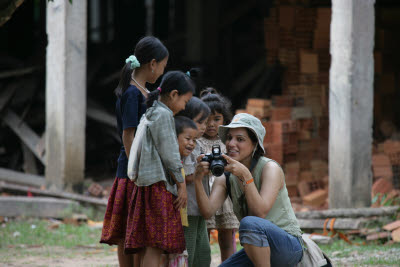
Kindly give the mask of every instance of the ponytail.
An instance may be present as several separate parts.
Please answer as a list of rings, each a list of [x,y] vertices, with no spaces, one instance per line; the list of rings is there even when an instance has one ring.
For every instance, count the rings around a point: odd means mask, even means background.
[[[158,90],[154,90],[148,94],[146,101],[147,108],[151,107],[153,105],[154,101],[158,100],[158,99],[160,95],[160,91]]]
[[[164,45],[158,38],[152,36],[148,36],[141,39],[137,44],[134,51],[134,55],[132,55],[125,61],[126,63],[122,69],[120,76],[120,80],[118,85],[114,92],[119,98],[126,90],[130,86],[131,78],[135,69],[148,63],[155,58],[156,62],[161,61],[169,55],[168,49]]]
[[[115,93],[117,97],[121,97],[122,95],[125,91],[130,85],[131,77],[133,73],[133,70],[130,63],[126,63],[122,69],[120,76],[120,80],[118,85],[114,92]]]
[[[180,71],[169,71],[164,75],[160,84],[160,87],[148,94],[147,101],[146,99],[146,104],[148,108],[152,106],[155,100],[158,100],[159,96],[165,95],[169,93],[174,90],[177,90],[179,95],[182,95],[190,92],[194,94],[195,92],[195,86],[193,82],[188,75]]]

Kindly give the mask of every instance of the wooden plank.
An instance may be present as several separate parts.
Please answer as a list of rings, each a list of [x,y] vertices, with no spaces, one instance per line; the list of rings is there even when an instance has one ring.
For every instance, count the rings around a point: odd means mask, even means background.
[[[28,147],[22,142],[21,141],[21,146],[23,154],[23,161],[24,159],[23,168],[24,172],[27,173],[37,175],[38,173],[35,157],[34,155]]]
[[[99,122],[116,128],[117,126],[116,117],[99,108],[91,105],[88,105],[87,110],[87,116],[90,118]]]
[[[43,186],[46,184],[45,179],[43,176],[28,174],[11,170],[3,168],[0,168],[0,180],[2,181],[15,183],[25,185],[39,187]]]
[[[28,74],[35,72],[35,71],[41,69],[38,67],[27,67],[29,68],[18,69],[9,71],[5,71],[0,73],[0,79],[4,79],[6,78],[22,76]]]
[[[45,148],[46,136],[46,132],[43,132],[43,133],[39,141],[36,146],[36,150],[39,155],[43,158],[44,158],[45,154]]]
[[[37,144],[38,144],[40,139],[36,133],[25,123],[12,111],[11,110],[7,110],[2,119],[15,133],[27,146],[45,166],[45,162],[44,157],[40,156],[36,148]]]
[[[380,216],[390,216],[397,212],[400,208],[399,206],[389,206],[391,207],[368,208],[344,209],[333,209],[318,211],[296,212],[296,217],[299,219],[315,219],[336,218],[344,217],[349,218],[363,217]]]
[[[333,227],[336,230],[354,230],[362,228],[367,220],[365,219],[356,219],[340,218],[335,220]],[[323,229],[325,220],[323,219],[299,219],[300,228],[303,229]]]
[[[0,96],[0,112],[4,109],[11,100],[15,92],[18,87],[15,83],[8,88],[6,88]]]
[[[44,196],[60,198],[73,200],[86,203],[102,206],[106,206],[108,201],[106,199],[102,199],[85,196],[78,194],[59,191],[52,191],[43,189],[33,188],[26,186],[20,185],[16,185],[4,182],[0,182],[0,189],[7,191],[30,192],[33,194]]]
[[[391,235],[391,233],[389,232],[382,232],[378,233],[375,233],[367,235],[366,240],[369,241],[381,239],[388,239]]]
[[[400,228],[400,220],[396,220],[398,221],[395,221],[384,226],[383,229],[387,231],[392,231],[396,229]]]
[[[23,216],[26,217],[53,218],[64,218],[71,214],[69,213],[74,210],[78,211],[79,205],[76,201],[44,197],[30,197],[10,196],[5,197],[0,197],[0,216],[11,217]]]

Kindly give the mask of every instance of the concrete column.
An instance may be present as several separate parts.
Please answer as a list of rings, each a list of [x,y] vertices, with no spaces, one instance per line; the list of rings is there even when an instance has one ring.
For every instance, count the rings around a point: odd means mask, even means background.
[[[58,189],[65,189],[69,191],[77,188],[83,181],[84,176],[85,154],[86,99],[86,54],[87,32],[87,0],[73,1],[72,4],[67,0],[48,1],[47,8],[47,27],[48,43],[46,59],[46,173],[46,182],[54,186]]]
[[[371,202],[371,188],[372,184],[371,161],[372,128],[373,118],[373,88],[374,68],[373,55],[375,22],[374,13],[374,6],[375,0],[332,0],[331,44],[330,49],[331,56],[329,110],[330,121],[329,148],[329,198],[330,208],[352,208],[370,206]]]

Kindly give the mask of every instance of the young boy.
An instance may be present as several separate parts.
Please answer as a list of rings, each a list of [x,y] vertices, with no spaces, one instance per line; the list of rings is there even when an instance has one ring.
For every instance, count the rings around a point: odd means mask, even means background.
[[[197,127],[195,122],[187,117],[179,116],[175,116],[175,125],[179,148],[179,152],[182,160],[187,157],[192,153],[196,146],[196,140],[198,133]],[[185,250],[182,254],[178,254],[162,255],[161,262],[160,266],[176,266],[180,267],[184,266],[188,266],[188,252]],[[187,209],[186,207],[181,209],[181,217],[183,226],[188,227],[189,225],[188,220]],[[182,174],[184,178],[185,176],[184,169],[182,169]]]
[[[198,130],[196,125],[194,121],[186,117],[182,116],[176,116],[175,119],[175,125],[178,141],[179,147],[179,151],[182,158],[184,158],[188,156],[192,153],[196,146],[196,141],[198,133]]]

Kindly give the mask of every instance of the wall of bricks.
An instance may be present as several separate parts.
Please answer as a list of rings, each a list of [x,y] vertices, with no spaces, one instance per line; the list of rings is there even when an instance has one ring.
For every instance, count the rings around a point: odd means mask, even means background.
[[[302,203],[318,208],[327,207],[326,199],[328,190],[328,179],[329,97],[330,37],[331,8],[327,6],[318,7],[309,0],[275,0],[268,17],[264,18],[264,27],[266,58],[267,65],[274,65],[278,60],[285,70],[282,79],[282,95],[276,95],[269,99],[249,99],[245,110],[240,110],[236,112],[247,112],[261,119],[266,129],[266,136],[264,143],[268,156],[281,164],[285,171],[287,188],[293,203]],[[400,26],[400,9],[381,8],[376,6],[376,15],[375,82],[374,125],[374,136],[379,135],[378,130],[388,132],[380,143],[375,139],[372,170],[374,174],[375,191],[379,192],[380,184],[385,185],[380,179],[389,182],[395,190],[400,188],[400,142],[386,139],[392,139],[391,132],[380,127],[381,123],[392,125],[400,122],[400,106],[394,103],[400,101],[400,75],[400,49],[400,38],[395,26]],[[400,133],[395,139],[400,140]]]

